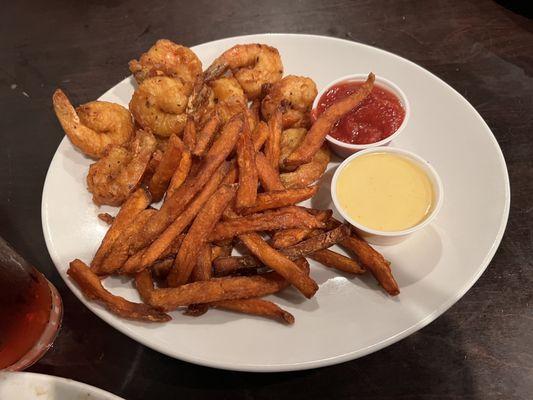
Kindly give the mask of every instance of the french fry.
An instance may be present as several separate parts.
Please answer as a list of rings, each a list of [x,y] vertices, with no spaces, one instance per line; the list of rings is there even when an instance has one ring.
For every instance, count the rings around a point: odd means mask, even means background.
[[[260,121],[255,128],[252,133],[252,139],[254,144],[254,148],[256,152],[260,151],[267,139],[270,133],[270,130],[268,126],[265,122],[261,121]]]
[[[259,152],[256,155],[255,159],[259,181],[265,192],[280,190],[284,190],[286,188],[281,181],[279,173],[277,172],[267,160],[263,153]]]
[[[265,152],[265,156],[269,164],[273,167],[275,171],[279,172],[279,163],[281,152],[281,145],[282,123],[282,114],[281,110],[277,109],[272,115],[268,121],[268,125],[270,132],[266,144]]]
[[[288,247],[296,244],[310,236],[313,230],[312,228],[291,228],[293,229],[280,230],[275,233],[269,243],[273,247],[278,249]],[[319,210],[315,216],[316,220],[320,222],[324,222],[328,220],[332,215],[332,210]]]
[[[237,157],[239,186],[237,192],[235,200],[235,207],[238,209],[254,205],[257,195],[258,177],[255,160],[255,152],[250,134],[250,130],[247,120],[244,124],[242,133],[237,144]]]
[[[212,254],[211,245],[205,244],[201,249],[198,255],[197,261],[192,273],[192,281],[205,281],[211,279],[212,275]]]
[[[217,189],[220,183],[223,179],[229,168],[228,163],[223,163],[213,175],[211,179],[205,186],[195,199],[190,203],[189,207],[172,222],[159,237],[148,246],[145,250],[141,250],[141,258],[135,262],[128,263],[127,268],[124,266],[124,273],[134,273],[148,267],[163,256],[167,250],[180,234],[192,221],[211,196]]]
[[[144,210],[151,203],[151,195],[143,189],[136,189],[126,200],[115,218],[113,223],[104,237],[91,263],[91,268],[98,270],[110,250],[117,239],[138,214]]]
[[[235,159],[232,159],[229,163],[229,169],[221,184],[224,185],[230,185],[236,183],[237,183],[238,177],[239,177],[237,165]]]
[[[351,95],[335,103],[322,113],[314,123],[298,148],[293,151],[285,160],[284,165],[289,167],[296,166],[310,162],[315,154],[321,147],[324,142],[326,136],[330,131],[335,123],[344,115],[357,106],[370,94],[373,88],[375,77],[373,73],[370,73],[365,83],[360,88],[360,89]]]
[[[155,289],[153,280],[152,275],[149,269],[145,269],[135,275],[135,286],[140,296],[142,301],[147,304],[150,302],[151,295]]]
[[[295,204],[310,198],[317,192],[319,186],[311,186],[306,188],[294,189],[289,189],[264,193],[258,193],[256,203],[253,207],[246,208],[240,212],[244,215],[246,215],[271,209],[283,207]]]
[[[234,246],[231,243],[227,244],[212,244],[211,248],[212,254],[211,259],[212,261],[219,257],[231,255],[233,247]]]
[[[307,256],[329,268],[333,268],[347,273],[354,274],[361,274],[365,273],[365,269],[362,268],[357,261],[328,249],[324,249],[313,252]]]
[[[160,201],[163,197],[176,170],[180,162],[180,159],[185,149],[184,145],[177,135],[174,134],[169,138],[167,146],[157,167],[148,184],[148,188],[152,196],[153,201],[156,202]]]
[[[209,150],[202,163],[197,174],[190,179],[183,185],[169,198],[164,202],[161,208],[147,223],[142,232],[141,232],[126,245],[126,252],[133,253],[147,246],[157,238],[176,218],[189,204],[194,197],[206,184],[213,176],[215,172],[231,152],[235,146],[242,129],[242,113],[230,119],[224,127],[220,135],[215,141]]]
[[[121,297],[113,295],[103,287],[100,278],[86,265],[80,259],[76,259],[71,262],[67,273],[76,283],[80,289],[87,298],[101,302],[109,311],[124,318],[152,322],[165,322],[171,320],[170,316],[153,308],[148,305],[131,302]]]
[[[259,99],[254,99],[248,111],[248,118],[250,122],[250,129],[253,131],[256,127],[260,121],[260,116],[261,100]]]
[[[127,245],[131,237],[133,237],[141,231],[152,216],[158,212],[154,209],[145,209],[138,214],[123,230],[120,235],[115,241],[109,252],[106,255],[101,264],[97,264],[92,267],[92,270],[99,275],[104,275],[113,273],[119,270],[127,259],[128,257],[128,247]]]
[[[221,309],[269,318],[289,325],[294,323],[294,316],[270,301],[256,298],[252,298],[248,299],[226,300],[211,303],[210,305],[215,308]]]
[[[191,116],[189,116],[186,123],[184,130],[183,137],[183,142],[190,152],[194,149],[196,144],[197,136],[196,128],[194,120]]]
[[[205,154],[215,135],[220,122],[216,114],[213,115],[205,124],[198,134],[195,146],[192,152],[193,155],[201,157]]]
[[[167,198],[171,197],[182,185],[185,181],[190,172],[192,164],[192,159],[190,151],[185,147],[181,155],[178,165],[171,178],[166,194]]]
[[[258,259],[254,257],[249,255],[243,256],[220,256],[213,260],[214,275],[219,277],[222,276],[232,275],[234,273],[238,271],[261,267],[262,265]]]
[[[317,228],[325,226],[313,216],[298,207],[285,207],[272,212],[260,213],[219,222],[209,237],[209,241],[216,241],[231,238],[247,232],[276,230],[292,227]]]
[[[154,289],[151,295],[148,303],[155,308],[165,311],[170,311],[182,306],[187,306],[191,304],[211,303],[216,301],[247,298],[261,297],[278,292],[288,286],[288,282],[278,274],[274,272],[254,276],[240,277],[233,277],[213,278],[207,281],[201,281],[187,284],[172,288],[166,288]]]
[[[175,256],[169,258],[163,259],[155,262],[151,267],[152,275],[161,281],[165,280],[173,265]],[[150,270],[147,268],[140,272],[148,271]]]
[[[139,267],[142,265],[144,252],[147,250],[143,249],[128,258],[121,269],[118,271],[121,273],[130,274],[137,271],[143,269]],[[170,257],[174,258],[178,252],[185,235],[181,234],[174,238],[174,239],[170,245],[158,256],[157,260],[153,260],[152,266],[158,261],[166,259]]]
[[[302,272],[296,264],[276,250],[271,247],[256,233],[247,233],[239,236],[239,238],[250,251],[263,263],[277,272],[300,291],[306,297],[310,299],[318,289],[318,285],[309,276]]]
[[[382,255],[376,251],[362,239],[353,232],[350,236],[347,237],[340,242],[341,246],[342,246],[354,253],[363,266],[369,270],[378,282],[389,295],[394,296],[400,293],[399,287],[392,274],[388,261],[386,261]]]
[[[208,236],[218,221],[221,217],[224,210],[233,199],[236,193],[236,186],[221,186],[207,202],[204,207],[198,214],[191,226],[184,240],[176,257],[173,269],[171,270],[167,279],[167,284],[173,287],[184,284],[187,282],[198,257],[198,253],[201,248],[207,241]]]
[[[315,252],[316,251],[328,248],[349,236],[350,230],[348,226],[343,224],[329,231],[321,233],[292,246],[282,249],[281,250],[282,254],[292,259],[300,257],[304,257]]]

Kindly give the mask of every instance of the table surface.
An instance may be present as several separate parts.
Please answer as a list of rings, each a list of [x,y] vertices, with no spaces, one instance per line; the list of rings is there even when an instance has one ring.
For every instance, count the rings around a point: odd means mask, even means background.
[[[129,399],[203,398],[260,399],[274,398],[445,399],[529,399],[533,390],[533,311],[532,302],[533,188],[533,21],[525,10],[488,0],[406,1],[292,1],[258,2],[197,0],[191,3],[159,1],[48,1],[5,2],[0,19],[0,110],[0,234],[48,276],[60,291],[65,304],[64,324],[53,348],[31,371],[67,377],[97,386]],[[263,32],[313,33],[349,39],[386,49],[416,62],[448,82],[473,104],[494,132],[506,158],[511,182],[512,199],[510,219],[505,236],[490,266],[473,288],[451,309],[427,327],[400,342],[374,354],[336,366],[301,372],[266,374],[230,372],[201,367],[168,358],[137,343],[107,325],[80,303],[62,282],[49,257],[42,234],[40,209],[41,193],[47,168],[63,135],[50,106],[52,90],[62,86],[77,104],[94,99],[128,75],[127,62],[162,37],[190,46],[220,38]]]

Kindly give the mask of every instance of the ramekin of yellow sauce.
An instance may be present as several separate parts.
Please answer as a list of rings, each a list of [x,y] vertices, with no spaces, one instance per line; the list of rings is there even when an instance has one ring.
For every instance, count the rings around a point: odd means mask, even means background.
[[[431,165],[418,156],[405,150],[389,147],[385,148],[381,147],[361,151],[346,159],[337,169],[334,175],[331,188],[333,201],[337,209],[346,220],[355,227],[358,232],[370,242],[376,244],[393,244],[403,239],[413,232],[422,228],[431,222],[441,207],[443,196],[442,184],[438,175]]]

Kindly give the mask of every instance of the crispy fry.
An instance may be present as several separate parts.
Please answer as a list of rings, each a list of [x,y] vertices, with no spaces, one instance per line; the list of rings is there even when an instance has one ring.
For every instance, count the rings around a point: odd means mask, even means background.
[[[86,265],[77,258],[71,262],[67,273],[76,283],[85,296],[92,300],[96,300],[100,302],[111,312],[125,318],[153,322],[165,322],[171,320],[170,316],[151,307],[145,304],[133,303],[121,297],[113,295],[102,286],[100,278]]]
[[[112,225],[114,221],[115,217],[114,217],[108,213],[99,213],[98,216],[98,218],[104,222],[109,225]]]
[[[293,229],[280,230],[275,233],[269,243],[271,246],[278,249],[288,247],[296,244],[310,236],[310,235],[313,230],[312,228],[291,228]],[[332,216],[332,210],[319,210],[315,216],[317,221],[324,222]]]
[[[301,257],[294,260],[293,260],[296,265],[307,275],[311,274],[310,273],[310,266],[308,261],[303,257]]]
[[[362,239],[353,232],[350,236],[347,237],[340,242],[341,246],[342,246],[354,253],[358,260],[368,269],[383,288],[389,295],[394,296],[400,293],[399,287],[392,274],[388,261],[386,261],[382,255],[375,250]]]
[[[254,205],[257,195],[258,177],[255,160],[255,153],[250,134],[250,129],[247,121],[244,122],[242,134],[237,143],[237,157],[239,186],[237,192],[235,200],[235,207],[238,209]]]
[[[271,272],[265,274],[253,276],[241,277],[235,277],[213,278],[207,281],[201,281],[187,284],[173,288],[169,288],[155,289],[152,293],[148,303],[154,307],[165,311],[169,311],[181,306],[187,306],[191,304],[210,303],[223,300],[237,299],[259,297],[278,292],[288,286],[288,282],[275,272]]]
[[[234,158],[229,163],[229,169],[221,184],[222,185],[230,185],[236,183],[237,183],[238,177],[238,171],[237,164]]]
[[[321,250],[329,247],[348,237],[350,230],[348,226],[343,224],[327,232],[324,232],[310,238],[290,247],[285,248],[281,250],[284,255],[292,259],[300,257],[306,256],[318,250]]]
[[[186,146],[189,151],[193,151],[196,145],[197,135],[195,123],[193,117],[189,116],[188,118],[184,129],[183,138],[184,145]]]
[[[160,201],[163,197],[176,170],[180,162],[181,157],[186,148],[177,135],[173,134],[168,140],[168,144],[158,165],[148,184],[148,188],[152,196],[154,202]]]
[[[216,114],[215,113],[206,123],[200,131],[198,132],[196,144],[192,153],[193,155],[198,156],[203,156],[206,152],[214,137],[217,131],[220,122]]]
[[[233,249],[233,245],[231,243],[227,244],[212,244],[211,249],[212,253],[211,258],[212,261],[219,257],[232,255],[231,254]]]
[[[212,256],[211,245],[205,244],[201,249],[198,255],[197,261],[192,273],[192,281],[205,281],[211,279],[212,275]]]
[[[315,122],[299,147],[292,152],[287,158],[284,163],[285,166],[298,166],[310,162],[315,154],[321,147],[324,142],[326,136],[337,121],[348,112],[359,105],[372,91],[375,77],[373,73],[370,73],[366,81],[357,92],[335,103],[322,113]]]
[[[189,150],[185,147],[181,155],[178,165],[173,174],[169,183],[166,194],[167,198],[171,197],[182,185],[185,181],[191,169],[192,161],[191,154]]]
[[[127,248],[127,244],[132,237],[142,230],[147,222],[157,211],[153,209],[145,209],[138,214],[122,231],[119,237],[117,238],[101,263],[92,265],[92,269],[96,274],[101,275],[109,274],[115,272],[120,269],[128,257]]]
[[[307,256],[329,268],[333,268],[341,271],[353,274],[362,274],[366,271],[354,260],[350,258],[335,252],[328,249],[324,249],[313,252]]]
[[[254,144],[254,148],[256,152],[260,151],[267,139],[269,135],[270,131],[268,126],[265,122],[261,121],[260,121],[255,128],[252,133],[252,139]]]
[[[143,189],[136,189],[126,200],[115,218],[113,223],[107,232],[98,249],[91,263],[91,268],[99,268],[116,240],[139,213],[145,209],[151,203],[151,196]]]
[[[168,275],[169,272],[173,265],[175,257],[169,257],[171,258],[166,258],[156,262],[151,266],[151,268],[153,276],[161,281],[164,281]],[[141,271],[148,271],[148,269],[145,269]]]
[[[255,214],[244,217],[237,218],[219,222],[209,237],[210,241],[222,240],[234,237],[244,233],[256,231],[265,231],[281,229],[292,227],[319,228],[324,225],[302,209],[295,207],[285,207],[272,212]]]
[[[150,300],[152,294],[155,289],[153,279],[150,270],[146,269],[135,275],[135,286],[143,302],[148,304]]]
[[[209,304],[215,308],[227,310],[270,318],[289,325],[294,323],[294,316],[270,301],[256,298],[251,298],[247,299],[225,300]]]
[[[139,251],[133,255],[129,257],[122,267],[119,272],[129,274],[143,269],[141,267],[145,251],[144,249]],[[183,240],[186,234],[181,234],[174,238],[174,239],[170,245],[161,253],[157,259],[153,261],[152,266],[158,261],[166,259],[170,257],[174,259],[180,248]]]
[[[282,113],[278,108],[270,118],[268,122],[268,126],[270,131],[266,144],[265,152],[265,156],[269,164],[273,167],[275,171],[279,172],[279,166],[281,151],[282,118]]]
[[[213,260],[213,268],[215,276],[224,276],[231,275],[237,271],[246,270],[250,268],[257,268],[262,266],[261,262],[254,257],[249,255],[241,256],[231,256],[221,256]]]
[[[279,173],[270,165],[263,153],[259,152],[256,155],[255,160],[257,168],[258,178],[265,192],[280,190],[284,190],[285,188],[282,182],[281,182]]]
[[[174,220],[172,224],[154,241],[146,249],[141,251],[141,255],[140,264],[138,261],[129,263],[123,267],[126,273],[130,273],[137,272],[152,265],[155,261],[163,257],[167,250],[181,233],[191,222],[196,216],[200,210],[218,187],[228,170],[228,163],[223,163],[195,199],[191,202],[188,208]]]
[[[274,191],[266,193],[260,193],[257,197],[256,204],[252,207],[242,210],[242,214],[246,215],[270,209],[278,208],[295,204],[310,198],[317,192],[319,186],[312,186],[310,187],[295,189],[288,189],[280,191]]]
[[[189,179],[186,184],[182,185],[171,197],[166,200],[161,208],[147,223],[143,231],[138,234],[126,247],[131,253],[135,252],[148,245],[156,239],[176,218],[185,209],[196,194],[205,186],[208,181],[212,179],[215,172],[231,152],[235,146],[242,128],[242,114],[232,118],[224,127],[220,135],[213,144],[205,157],[197,174]]]
[[[253,131],[260,121],[260,116],[261,100],[259,99],[255,99],[252,103],[248,111],[248,115],[250,122],[250,129]]]
[[[247,233],[239,236],[240,239],[249,250],[260,260],[266,265],[276,271],[308,298],[312,297],[318,289],[318,285],[309,276],[302,272],[296,264],[276,250],[271,247],[256,233]]]
[[[167,279],[167,284],[174,287],[186,283],[195,265],[199,251],[207,239],[210,233],[222,215],[223,211],[234,198],[236,191],[236,186],[224,186],[219,188],[207,202],[204,207],[198,214],[190,228],[184,240],[176,257],[174,267],[171,271]]]

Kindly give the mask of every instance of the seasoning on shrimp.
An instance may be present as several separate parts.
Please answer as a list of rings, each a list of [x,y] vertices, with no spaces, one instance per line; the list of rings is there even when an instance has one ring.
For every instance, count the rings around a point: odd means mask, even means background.
[[[283,72],[283,67],[280,55],[276,48],[262,44],[242,44],[233,47],[226,51],[214,61],[212,65],[205,71],[204,78],[208,81],[215,79],[223,75],[226,71],[230,70],[243,89],[249,100],[253,100],[261,95],[263,85],[268,84],[273,84],[281,79]]]
[[[268,120],[271,116],[278,108],[282,111],[283,117],[283,128],[296,127],[308,127],[310,123],[309,117],[313,102],[317,94],[317,89],[313,80],[309,78],[291,75],[288,75],[271,86],[268,91],[261,104],[261,111],[264,118]]]
[[[53,95],[53,104],[56,115],[65,132],[75,147],[79,149],[85,154],[94,158],[100,158],[110,145],[122,145],[128,142],[132,138],[134,131],[134,127],[131,115],[127,109],[117,104],[103,101],[93,101],[82,105],[75,109],[65,94],[61,89],[57,89]]]
[[[201,62],[193,51],[188,48],[166,39],[160,39],[145,53],[142,54],[139,60],[131,60],[128,67],[139,84],[148,78],[152,77],[163,76],[178,79],[191,90],[193,85],[202,73],[202,66]]]
[[[145,79],[134,93],[129,105],[131,111],[137,123],[144,129],[150,129],[155,134],[159,136],[168,137],[174,134],[181,134],[185,126],[187,118],[185,113],[190,93],[190,90],[178,80],[167,77],[155,77]]]

